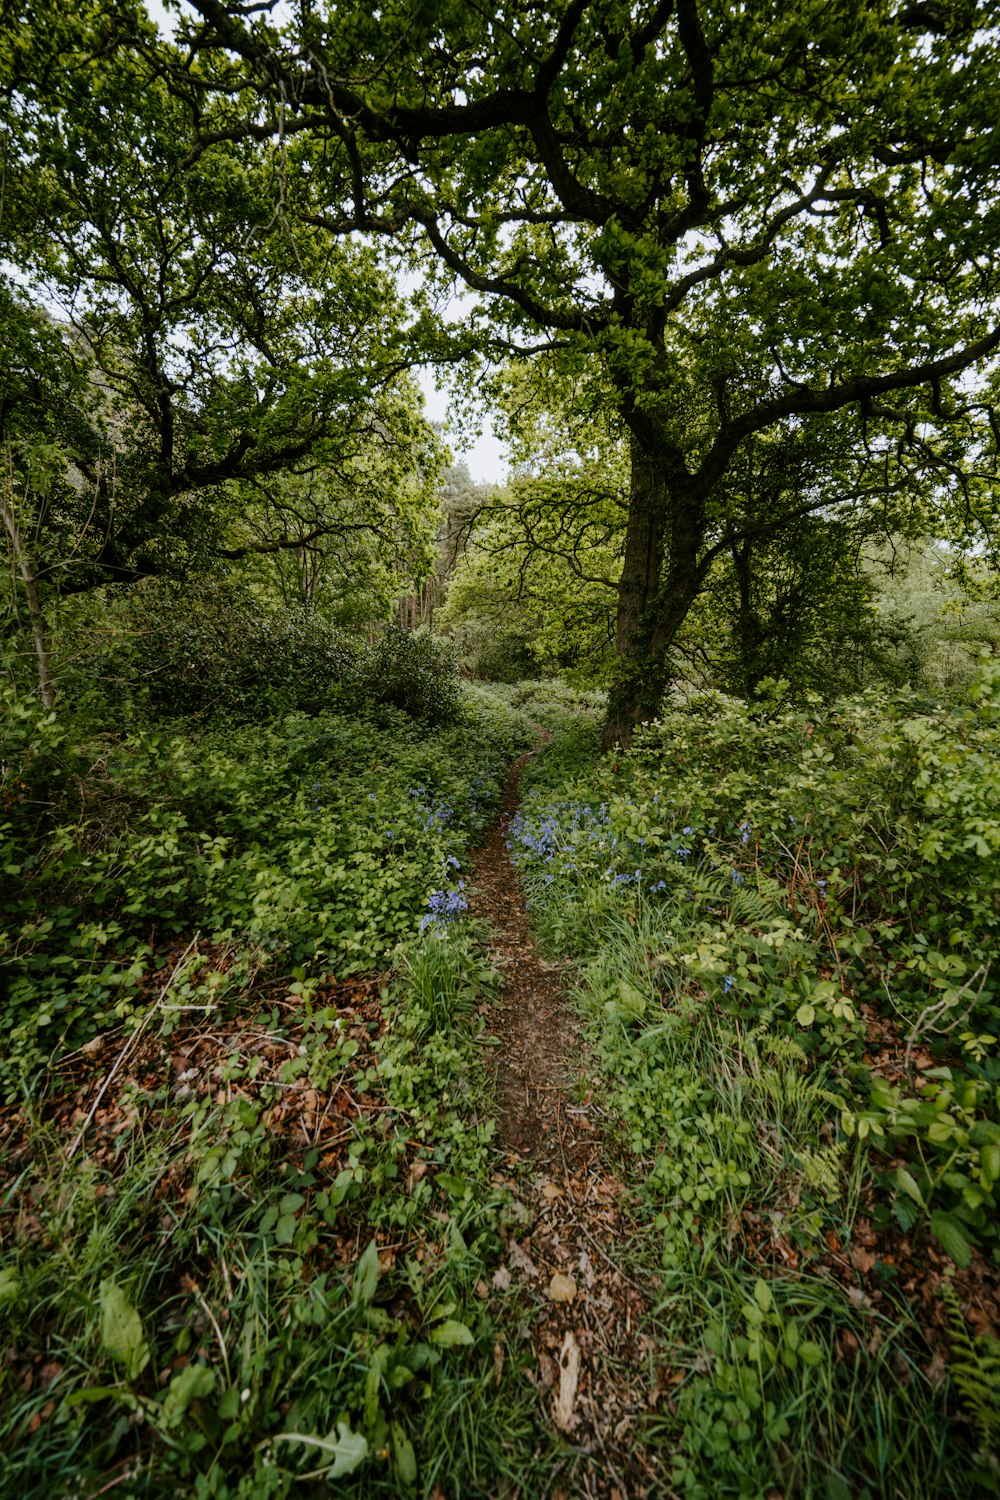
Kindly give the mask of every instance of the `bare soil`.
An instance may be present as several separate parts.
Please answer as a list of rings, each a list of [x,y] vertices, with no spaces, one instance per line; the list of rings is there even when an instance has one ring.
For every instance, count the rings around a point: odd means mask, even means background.
[[[540,1420],[561,1434],[563,1458],[548,1493],[554,1499],[631,1500],[663,1492],[663,1475],[636,1431],[640,1418],[658,1403],[659,1385],[651,1360],[651,1345],[641,1332],[650,1286],[642,1287],[620,1260],[631,1230],[626,1188],[604,1170],[599,1149],[603,1113],[587,1080],[579,1021],[564,987],[562,964],[544,959],[533,941],[524,894],[507,846],[509,826],[517,807],[520,775],[532,752],[512,765],[499,813],[476,857],[471,911],[488,922],[494,934],[489,956],[502,977],[488,1025],[501,1043],[493,1055],[498,1128],[508,1170],[506,1181],[520,1203],[523,1224],[507,1241],[505,1258],[487,1291],[500,1318],[512,1293],[528,1311],[528,1331],[535,1365],[530,1376],[538,1394]]]

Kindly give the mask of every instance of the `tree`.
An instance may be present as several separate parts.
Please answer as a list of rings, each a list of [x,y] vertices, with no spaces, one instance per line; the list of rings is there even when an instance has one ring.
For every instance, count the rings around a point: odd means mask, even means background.
[[[882,463],[879,485],[932,484],[945,520],[978,518],[980,477],[996,457],[984,384],[1000,341],[996,306],[998,33],[976,0],[936,4],[818,0],[738,6],[730,0],[572,0],[564,7],[522,7],[497,14],[464,7],[300,3],[291,23],[220,0],[193,0],[198,20],[182,23],[177,49],[144,47],[144,55],[188,97],[204,149],[220,135],[205,101],[225,97],[230,109],[227,140],[271,140],[313,193],[303,220],[337,234],[376,236],[419,253],[481,296],[482,348],[558,352],[565,363],[594,368],[611,390],[631,448],[629,512],[617,610],[618,680],[611,697],[607,739],[627,739],[632,723],[654,711],[664,684],[669,648],[703,582],[705,543],[728,472],[758,433],[808,436],[848,412]]]
[[[0,27],[5,106],[0,124],[5,183],[0,250],[14,269],[0,284],[0,306],[9,335],[0,358],[0,438],[8,444],[18,491],[32,500],[22,523],[41,591],[59,595],[286,553],[314,561],[326,552],[349,570],[363,564],[376,537],[383,575],[427,549],[440,447],[422,416],[403,344],[404,310],[393,283],[364,246],[337,243],[321,230],[301,228],[292,237],[275,195],[274,163],[256,144],[220,141],[191,160],[188,107],[163,78],[152,78],[134,48],[120,46],[123,25],[134,43],[151,44],[157,32],[139,8],[122,6],[70,9],[42,4],[21,27]],[[45,489],[27,482],[39,446],[46,448],[48,473]]]

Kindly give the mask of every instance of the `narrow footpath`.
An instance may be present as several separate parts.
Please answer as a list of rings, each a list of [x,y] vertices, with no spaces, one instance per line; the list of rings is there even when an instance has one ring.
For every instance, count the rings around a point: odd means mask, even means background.
[[[658,1398],[649,1342],[640,1334],[646,1296],[618,1259],[627,1240],[625,1188],[603,1168],[599,1147],[603,1112],[586,1080],[577,1017],[563,987],[560,964],[544,961],[533,942],[523,891],[507,847],[509,825],[517,808],[521,773],[532,751],[511,766],[499,812],[475,858],[471,911],[493,928],[490,958],[502,977],[489,1025],[501,1044],[493,1053],[498,1129],[509,1172],[506,1180],[523,1209],[523,1227],[507,1241],[505,1262],[494,1276],[493,1290],[501,1296],[520,1290],[533,1304],[530,1332],[541,1423],[555,1427],[567,1441],[566,1459],[549,1491],[553,1500],[636,1500],[663,1492],[661,1473],[635,1428]]]

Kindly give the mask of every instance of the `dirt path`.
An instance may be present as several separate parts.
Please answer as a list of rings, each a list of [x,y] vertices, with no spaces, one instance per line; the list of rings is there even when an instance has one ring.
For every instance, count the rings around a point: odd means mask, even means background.
[[[623,1186],[603,1170],[598,1149],[602,1114],[583,1076],[578,1020],[561,985],[561,965],[545,962],[533,942],[522,888],[507,848],[508,827],[517,807],[520,776],[531,752],[511,766],[500,811],[475,859],[471,912],[489,922],[494,934],[490,955],[502,978],[489,1024],[501,1043],[493,1056],[499,1133],[510,1171],[507,1180],[523,1210],[523,1227],[508,1240],[505,1261],[493,1278],[498,1318],[511,1294],[519,1291],[532,1305],[530,1329],[541,1421],[563,1434],[565,1456],[548,1491],[554,1500],[633,1500],[663,1492],[663,1473],[636,1440],[636,1422],[659,1398],[640,1327],[646,1305],[643,1291],[619,1260],[627,1234]]]

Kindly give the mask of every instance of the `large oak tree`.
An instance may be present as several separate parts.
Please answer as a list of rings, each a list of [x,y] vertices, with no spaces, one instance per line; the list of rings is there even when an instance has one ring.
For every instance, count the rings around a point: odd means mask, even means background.
[[[998,32],[977,0],[920,4],[889,0],[769,0],[742,6],[730,0],[572,0],[567,6],[521,3],[498,14],[472,5],[391,0],[377,8],[302,0],[288,25],[259,7],[193,0],[198,19],[182,26],[172,86],[186,92],[206,148],[221,132],[205,115],[209,99],[228,101],[227,138],[279,140],[287,167],[311,183],[313,225],[423,245],[441,269],[481,296],[483,336],[499,344],[598,361],[630,436],[632,476],[616,635],[622,668],[611,702],[608,738],[627,738],[632,723],[654,710],[665,681],[667,651],[703,580],[705,542],[728,471],[746,443],[770,429],[796,434],[853,410],[859,436],[933,474],[940,494],[973,509],[992,442],[982,387],[998,344]]]

